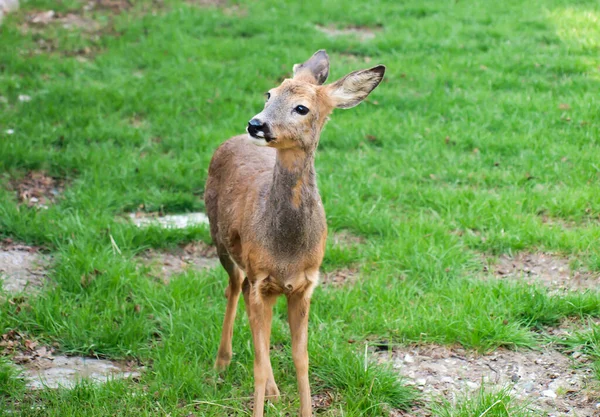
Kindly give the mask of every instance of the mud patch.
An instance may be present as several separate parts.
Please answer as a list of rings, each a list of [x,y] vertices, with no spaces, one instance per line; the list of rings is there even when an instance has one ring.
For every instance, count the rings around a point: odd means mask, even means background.
[[[341,29],[334,26],[327,26],[317,25],[316,28],[319,32],[326,34],[327,36],[334,37],[352,36],[357,38],[362,42],[374,39],[377,33],[381,31],[381,27],[374,28],[363,26],[349,26]]]
[[[139,256],[140,261],[146,266],[150,268],[152,276],[166,285],[169,283],[172,276],[184,273],[189,270],[199,270],[213,268],[219,264],[215,248],[202,242],[194,242],[178,248],[174,250],[166,251],[150,250],[145,252]]]
[[[480,389],[482,382],[487,389],[509,387],[511,396],[529,404],[531,409],[547,412],[554,416],[592,416],[598,413],[596,394],[591,391],[593,372],[585,361],[576,362],[556,351],[548,348],[538,351],[511,351],[502,348],[489,354],[481,355],[458,348],[429,345],[393,349],[392,352],[375,353],[380,363],[392,362],[394,368],[411,384],[424,393],[429,400],[442,396],[451,401],[455,401],[466,393],[474,392]]]
[[[3,290],[13,294],[25,291],[30,292],[34,291],[42,286],[45,280],[50,261],[49,257],[39,253],[37,248],[22,245],[8,244],[4,242],[0,246],[0,279]]]
[[[531,284],[540,284],[555,290],[564,291],[575,290],[596,289],[600,288],[600,274],[595,274],[587,272],[571,271],[568,259],[554,254],[544,253],[520,253],[512,257],[503,254],[494,265],[493,263],[489,268],[496,277],[503,279],[516,279]]]
[[[136,213],[130,213],[129,217],[132,223],[139,227],[157,226],[163,228],[170,228],[181,229],[189,227],[192,227],[204,224],[208,224],[208,218],[205,214],[200,212],[196,213],[165,215],[162,216],[158,213],[152,213],[138,212]]]
[[[22,178],[9,181],[9,187],[16,192],[19,203],[25,204],[29,207],[46,208],[51,204],[55,202],[60,195],[64,191],[65,185],[65,180],[50,176],[43,171],[30,171]]]

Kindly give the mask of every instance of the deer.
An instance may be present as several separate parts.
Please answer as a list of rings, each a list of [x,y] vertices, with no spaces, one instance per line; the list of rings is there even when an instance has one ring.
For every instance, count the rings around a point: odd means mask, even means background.
[[[355,71],[330,84],[324,85],[329,75],[329,57],[324,50],[318,50],[308,61],[293,66],[293,76],[267,92],[264,108],[247,123],[246,134],[232,137],[218,147],[210,162],[205,190],[205,203],[212,237],[221,264],[230,278],[225,293],[227,302],[215,367],[219,371],[224,371],[231,362],[233,330],[239,296],[243,294],[251,332],[254,351],[254,417],[263,417],[265,399],[278,400],[280,393],[275,381],[269,355],[273,304],[279,296],[285,295],[291,339],[292,358],[296,371],[301,417],[313,416],[308,371],[308,321],[311,298],[319,279],[319,270],[324,256],[327,236],[326,216],[316,182],[315,154],[322,130],[334,108],[348,109],[361,103],[379,84],[384,76],[386,66],[378,65],[369,69]]]

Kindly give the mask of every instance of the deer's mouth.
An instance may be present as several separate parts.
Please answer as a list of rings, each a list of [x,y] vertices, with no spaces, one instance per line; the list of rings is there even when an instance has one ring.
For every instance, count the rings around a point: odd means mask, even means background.
[[[273,137],[267,132],[260,130],[248,129],[247,127],[247,131],[249,136],[253,141],[254,142],[260,142],[269,143],[275,141],[276,138]]]

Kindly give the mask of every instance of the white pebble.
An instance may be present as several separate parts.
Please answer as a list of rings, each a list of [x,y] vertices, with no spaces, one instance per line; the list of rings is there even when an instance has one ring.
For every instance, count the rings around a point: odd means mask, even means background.
[[[541,392],[542,396],[550,398],[557,398],[557,394],[553,391],[551,390],[545,390]]]
[[[472,390],[479,388],[479,385],[473,382],[469,381],[468,382],[467,380],[466,385]]]

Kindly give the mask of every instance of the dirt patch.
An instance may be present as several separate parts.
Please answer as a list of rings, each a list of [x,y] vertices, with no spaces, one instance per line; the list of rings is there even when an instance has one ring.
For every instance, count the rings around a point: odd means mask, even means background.
[[[382,352],[376,353],[379,362],[384,363],[392,362],[393,366],[407,381],[425,394],[425,399],[431,400],[441,396],[451,401],[456,401],[462,395],[479,390],[483,381],[485,387],[490,389],[508,387],[512,396],[529,404],[532,409],[550,413],[554,416],[597,416],[597,396],[591,390],[590,384],[594,375],[588,364],[581,360],[577,362],[555,350],[548,348],[538,351],[510,351],[502,348],[489,354],[481,355],[460,348],[429,345],[401,348],[397,348],[390,352]]]
[[[363,26],[350,26],[343,28],[337,28],[334,26],[327,26],[317,25],[316,28],[319,31],[331,37],[353,36],[357,38],[362,42],[374,39],[377,33],[381,31],[380,27],[375,28]]]
[[[192,5],[202,7],[222,7],[227,5],[227,0],[187,0],[186,3]]]
[[[363,63],[368,64],[372,62],[372,58],[370,56],[353,54],[354,53],[342,53],[341,56],[344,61],[354,63]]]
[[[512,257],[506,255],[502,255],[497,262],[489,267],[496,277],[503,279],[516,279],[531,284],[540,284],[555,290],[565,291],[574,290],[597,289],[600,285],[600,274],[595,274],[587,272],[575,271],[571,271],[569,263],[569,259],[554,254],[546,253],[520,253]]]
[[[15,330],[11,330],[0,337],[0,344],[3,354],[9,355],[22,373],[27,382],[27,387],[31,389],[56,388],[73,388],[81,379],[87,379],[95,382],[104,383],[112,379],[139,377],[142,368],[137,367],[134,362],[112,361],[81,357],[53,356],[54,348],[40,345],[35,341],[29,339]]]
[[[0,245],[0,280],[2,283],[2,289],[10,293],[19,293],[25,291],[34,291],[43,285],[49,264],[49,257],[40,253],[38,248],[28,246],[9,243],[5,240]]]
[[[332,240],[333,244],[338,246],[345,247],[350,247],[360,245],[365,243],[365,239],[363,237],[355,235],[350,232],[346,230],[341,230],[330,235],[330,239]]]
[[[1,25],[4,15],[19,9],[19,4],[18,0],[0,0],[0,23]]]
[[[334,396],[332,392],[326,390],[325,392],[312,395],[312,405],[316,412],[317,411],[326,410],[330,408],[334,400]]]
[[[132,1],[126,0],[93,0],[88,2],[84,8],[84,10],[88,11],[93,10],[109,10],[114,13],[120,13],[133,7]]]
[[[73,388],[80,380],[85,379],[98,383],[105,383],[113,379],[118,379],[139,377],[141,373],[131,366],[127,364],[119,362],[81,357],[53,356],[38,357],[34,360],[21,364],[25,378],[27,379],[27,387],[31,389],[56,388]]]
[[[154,225],[164,228],[171,228],[180,229],[195,226],[202,224],[208,224],[208,217],[202,212],[194,213],[167,215],[162,215],[158,213],[135,212],[137,213],[130,213],[129,216],[133,224],[139,227],[146,227]]]
[[[202,242],[194,242],[178,248],[174,250],[165,251],[151,250],[147,251],[140,255],[140,261],[151,269],[151,275],[158,280],[162,281],[165,285],[169,283],[172,276],[184,273],[189,270],[198,270],[212,268],[219,264],[215,248]]]
[[[343,268],[331,272],[321,273],[320,281],[323,286],[341,287],[346,285],[350,285],[356,282],[359,276],[358,270],[351,268]]]
[[[61,179],[50,176],[43,171],[30,171],[22,178],[9,181],[9,187],[16,192],[19,203],[25,204],[29,207],[46,208],[51,204],[55,202],[59,196],[64,191],[65,185],[65,181]]]
[[[100,24],[94,20],[83,15],[75,13],[69,13],[63,14],[50,10],[45,11],[38,11],[28,14],[26,22],[21,25],[21,30],[25,32],[34,32],[39,33],[39,29],[43,28],[49,25],[59,25],[68,30],[77,29],[83,30],[87,32],[97,32],[100,28]]]

